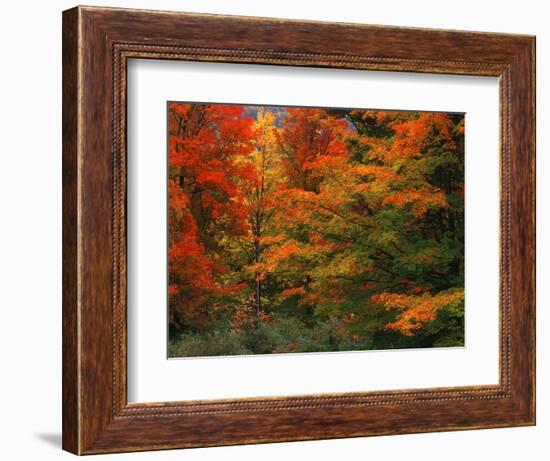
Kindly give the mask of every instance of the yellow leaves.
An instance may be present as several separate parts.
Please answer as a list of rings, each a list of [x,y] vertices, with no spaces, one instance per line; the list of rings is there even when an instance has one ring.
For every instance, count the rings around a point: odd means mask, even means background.
[[[355,254],[346,250],[345,252],[335,255],[315,271],[318,278],[324,278],[343,277],[352,278],[366,272],[366,267],[359,262]]]
[[[275,151],[277,148],[277,136],[278,130],[275,123],[275,114],[264,110],[259,112],[258,113],[257,120],[254,126],[256,133],[256,141],[257,147],[261,150]]]
[[[274,113],[264,110],[259,111],[257,116],[256,127],[258,129],[269,131],[275,126],[275,121],[276,117]]]
[[[412,336],[425,327],[427,323],[434,320],[438,311],[448,306],[458,303],[462,303],[464,299],[464,290],[456,289],[434,295],[427,293],[418,296],[401,294],[397,294],[385,292],[371,297],[371,301],[376,304],[380,304],[389,309],[397,309],[401,311],[396,321],[390,323],[386,325],[386,329],[397,331],[406,336]]]

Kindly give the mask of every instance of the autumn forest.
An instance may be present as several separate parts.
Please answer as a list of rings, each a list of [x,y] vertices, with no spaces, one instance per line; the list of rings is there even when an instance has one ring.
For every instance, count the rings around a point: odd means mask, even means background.
[[[169,357],[178,357],[464,346],[464,114],[446,113],[235,105],[169,102],[168,107],[168,237]]]

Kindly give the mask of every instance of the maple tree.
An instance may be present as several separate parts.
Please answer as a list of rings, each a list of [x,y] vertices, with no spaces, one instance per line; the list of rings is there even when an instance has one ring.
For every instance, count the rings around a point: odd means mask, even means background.
[[[241,157],[252,152],[253,118],[243,116],[243,109],[238,106],[222,106],[187,104],[170,104],[169,133],[169,282],[170,312],[172,323],[176,325],[187,322],[191,325],[203,326],[210,321],[220,297],[229,296],[240,288],[238,284],[226,284],[220,277],[228,270],[223,262],[223,249],[218,243],[218,236],[226,232],[238,234],[245,232],[244,222],[247,214],[238,180],[254,175],[250,164],[240,162]]]
[[[464,345],[464,119],[462,114],[305,108],[280,108],[230,105],[170,103],[169,114],[169,300],[172,355],[208,355]]]

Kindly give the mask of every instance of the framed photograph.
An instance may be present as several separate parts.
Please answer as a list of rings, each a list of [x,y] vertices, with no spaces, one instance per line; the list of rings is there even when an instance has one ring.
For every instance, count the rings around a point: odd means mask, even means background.
[[[76,7],[63,13],[63,449],[76,454],[86,454],[533,425],[535,421],[535,41],[532,36],[88,7]]]

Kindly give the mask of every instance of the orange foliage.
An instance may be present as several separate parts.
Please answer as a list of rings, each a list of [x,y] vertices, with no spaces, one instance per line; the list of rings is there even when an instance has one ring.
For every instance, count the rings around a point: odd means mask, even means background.
[[[270,315],[259,308],[269,288],[271,306],[285,306],[290,302],[309,307],[347,303],[346,308],[355,301],[347,290],[371,297],[370,302],[398,311],[397,319],[384,327],[412,337],[435,319],[439,310],[462,299],[463,291],[429,294],[433,287],[418,287],[410,278],[435,276],[438,282],[442,280],[437,267],[426,269],[413,267],[434,265],[443,259],[442,252],[417,248],[408,259],[404,253],[419,240],[434,241],[433,232],[422,227],[433,215],[428,210],[449,208],[447,185],[432,180],[433,170],[424,159],[436,146],[445,152],[456,150],[452,136],[464,126],[453,126],[447,114],[349,110],[345,117],[337,112],[320,109],[286,108],[282,123],[274,114],[251,116],[244,106],[232,105],[170,103],[169,108],[169,293],[172,313],[183,317],[186,324],[199,327],[208,324],[212,314],[222,303],[231,304],[231,310],[224,318],[236,331],[255,318],[270,322]],[[345,329],[359,321],[351,314],[339,312],[342,328],[352,340],[358,340],[357,335]],[[409,238],[406,234],[415,225],[424,236]],[[453,193],[463,194],[463,187],[453,182]],[[356,124],[348,115],[362,118]],[[445,221],[451,213],[439,213]],[[357,128],[361,122],[365,123],[364,132]],[[289,350],[300,345],[288,344]]]
[[[407,336],[411,336],[420,330],[424,328],[427,323],[434,320],[438,311],[443,308],[458,302],[462,302],[464,298],[464,290],[453,290],[455,291],[441,293],[434,295],[427,293],[417,296],[384,292],[371,297],[371,302],[382,305],[389,309],[396,309],[400,311],[397,320],[386,325],[387,329],[398,331]]]
[[[418,217],[424,215],[429,208],[443,207],[447,206],[447,202],[445,194],[441,191],[433,188],[427,188],[417,189],[410,187],[406,189],[393,192],[386,196],[381,203],[384,205],[392,205],[398,208],[402,208],[408,204],[412,204],[414,214]]]
[[[296,288],[291,288],[283,290],[281,294],[283,297],[287,297],[306,294],[305,288],[303,287],[298,287]]]

